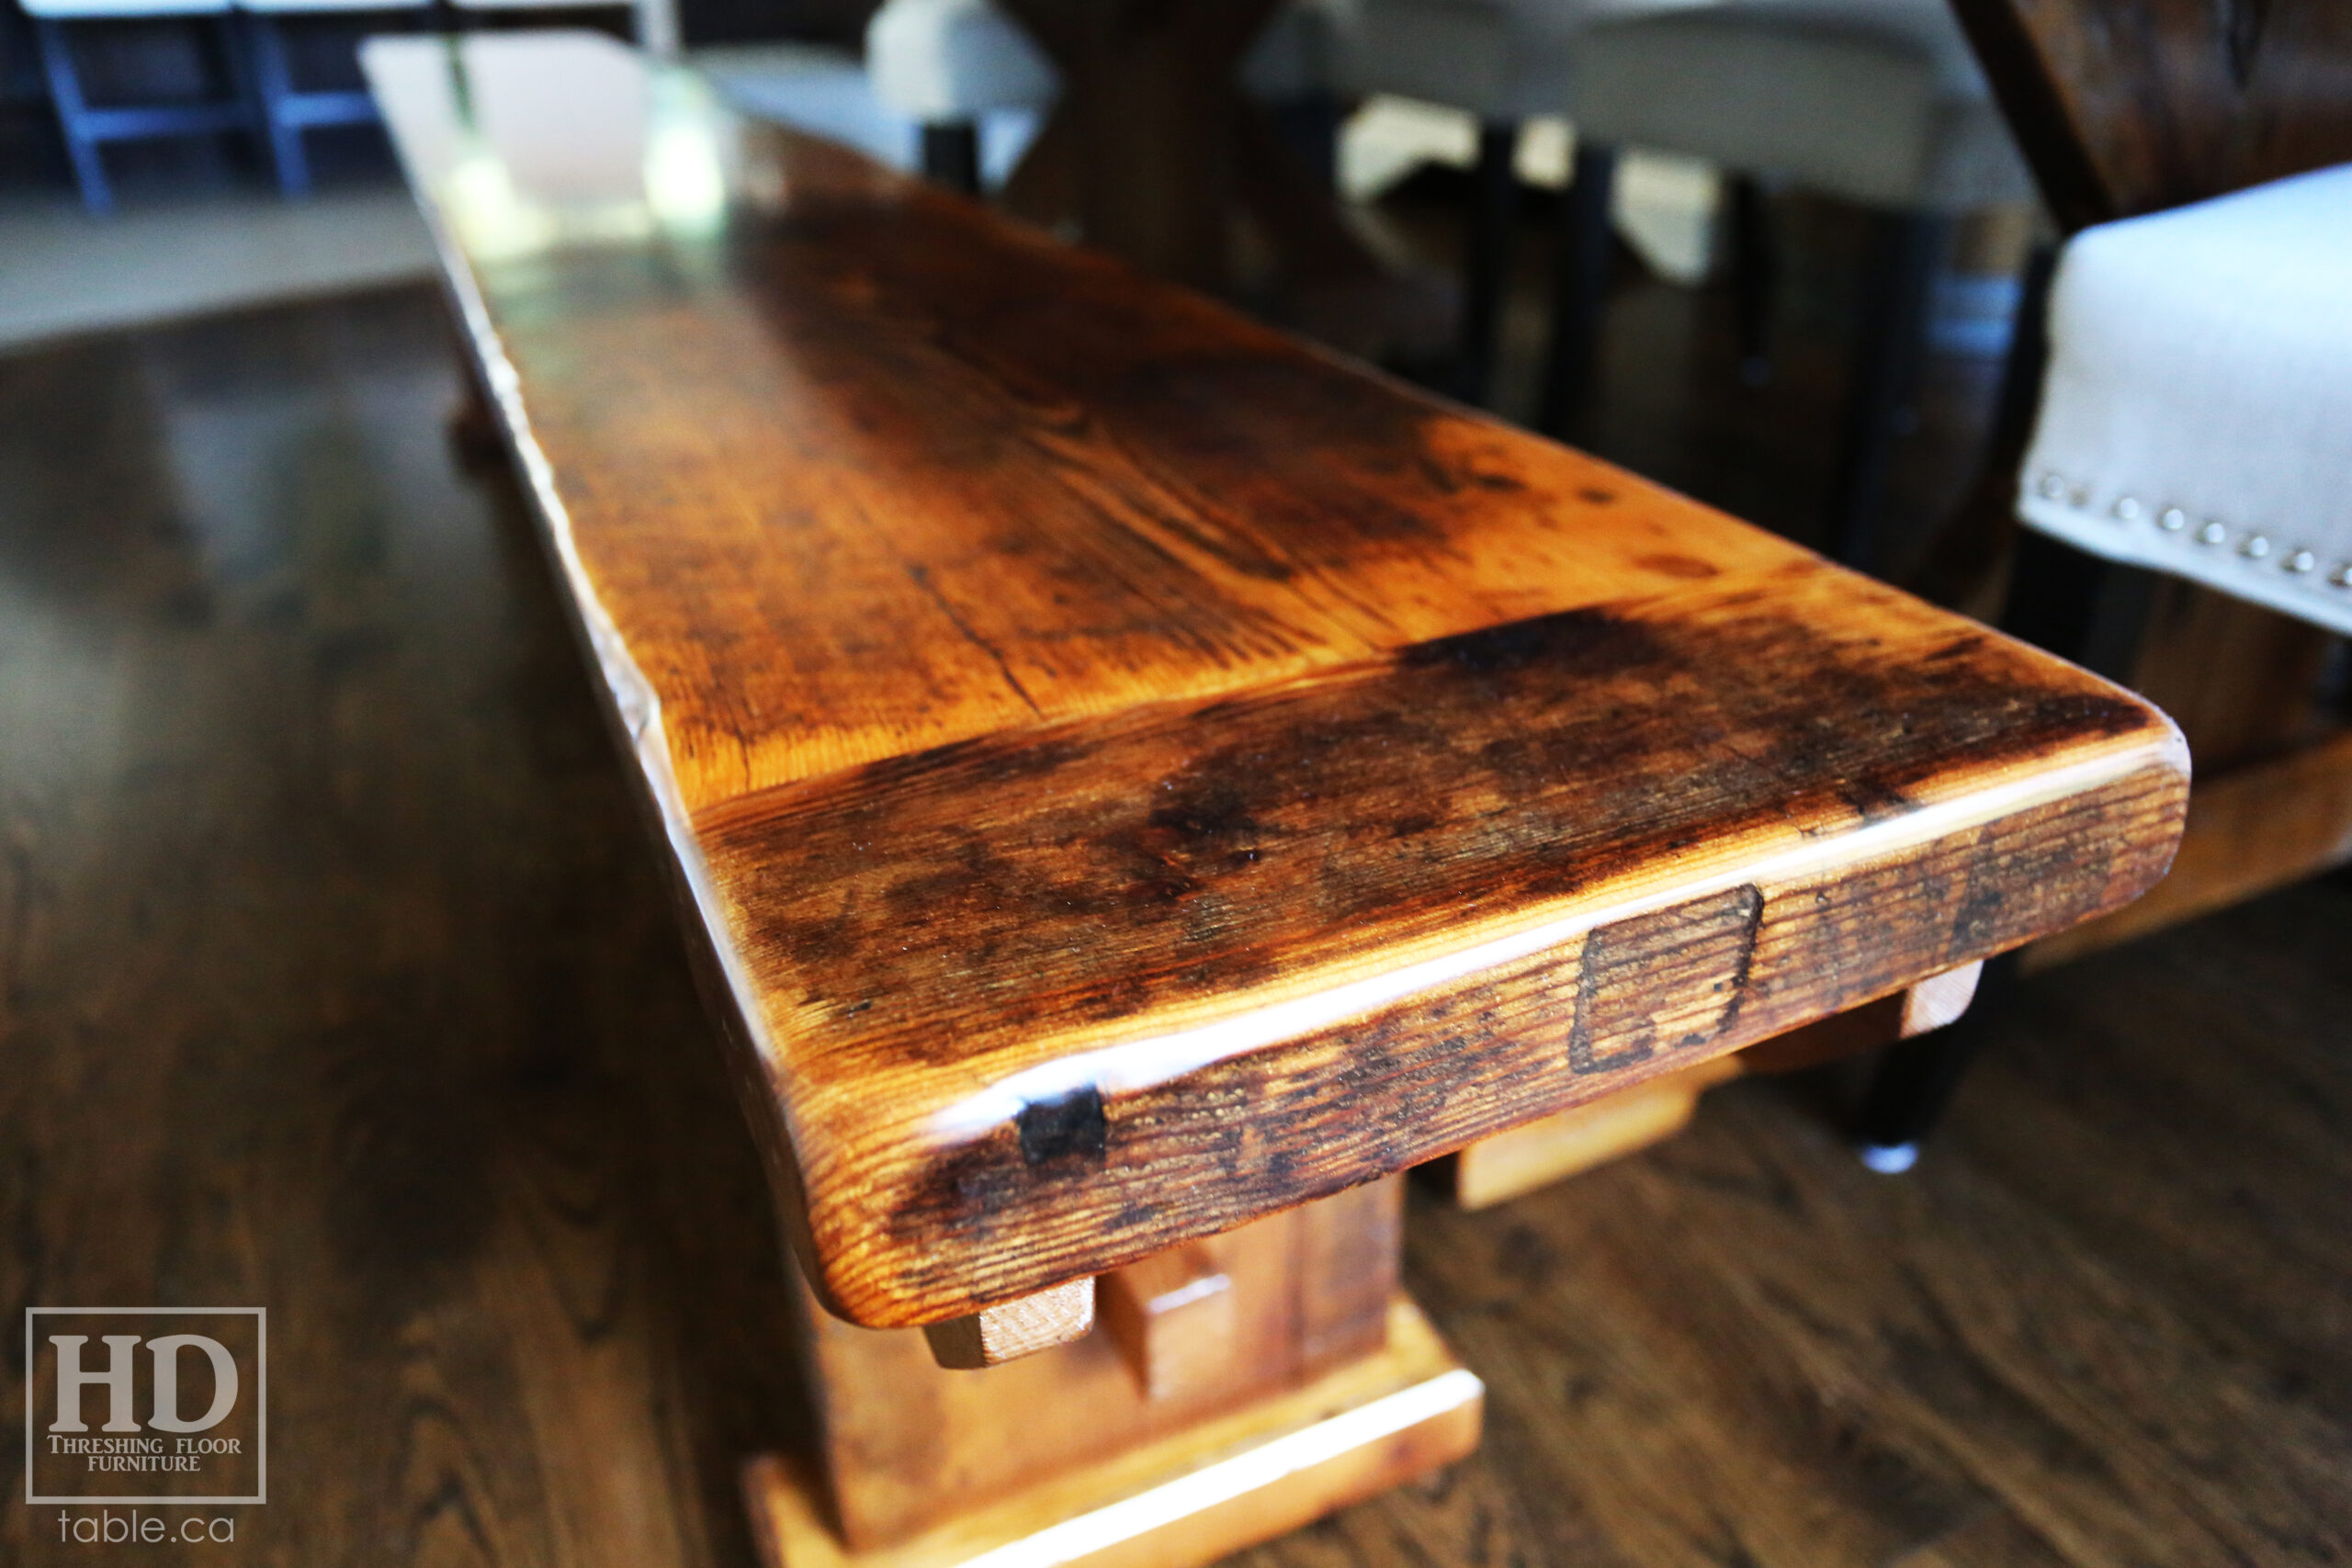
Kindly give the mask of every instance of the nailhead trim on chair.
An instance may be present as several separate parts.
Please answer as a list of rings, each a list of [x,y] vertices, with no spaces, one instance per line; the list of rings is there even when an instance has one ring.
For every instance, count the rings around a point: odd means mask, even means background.
[[[2277,554],[2276,569],[2296,578],[2311,578],[2319,566],[2319,557],[2309,547],[2297,547],[2279,552],[2269,536],[2249,529],[2239,539],[2235,554],[2250,564],[2266,561]],[[2047,469],[2034,481],[2033,491],[2045,500],[2062,501],[2077,511],[2087,508],[2096,490],[2092,484]],[[2177,536],[2188,533],[2191,519],[2184,508],[2167,504],[2157,510],[2151,521],[2161,533]],[[2144,503],[2133,494],[2117,494],[2108,513],[2118,525],[2132,525],[2148,515]],[[2210,547],[2222,546],[2232,538],[2232,528],[2217,519],[2207,519],[2191,536],[2199,545]],[[2340,561],[2324,581],[2326,586],[2337,590],[2352,590],[2352,560]]]

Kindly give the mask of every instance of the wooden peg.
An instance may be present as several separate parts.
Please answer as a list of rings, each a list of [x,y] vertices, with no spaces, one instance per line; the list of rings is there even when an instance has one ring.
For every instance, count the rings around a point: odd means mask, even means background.
[[[934,1359],[943,1369],[977,1370],[996,1366],[1083,1337],[1093,1326],[1096,1296],[1095,1280],[1089,1276],[958,1318],[926,1325],[923,1331]]]
[[[1921,981],[1901,993],[1903,1007],[1897,1038],[1907,1038],[1949,1025],[1958,1020],[1972,1003],[1982,976],[1983,963],[1971,964]]]
[[[1100,1298],[1104,1319],[1148,1398],[1159,1400],[1182,1395],[1216,1379],[1233,1359],[1237,1320],[1236,1292],[1211,1243],[1191,1241],[1102,1277]]]

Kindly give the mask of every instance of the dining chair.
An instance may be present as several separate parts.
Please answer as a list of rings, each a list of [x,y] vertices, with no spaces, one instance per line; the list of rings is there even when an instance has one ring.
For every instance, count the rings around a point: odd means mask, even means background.
[[[355,73],[348,85],[305,85],[299,83],[288,40],[288,28],[316,18],[369,18],[388,28],[405,25],[430,9],[434,0],[232,0],[239,17],[280,189],[287,196],[301,196],[311,189],[311,176],[304,139],[307,131],[326,127],[376,124],[379,118],[373,99]]]
[[[1726,174],[1741,367],[1751,380],[1766,375],[1774,274],[1765,188],[1779,183],[1862,204],[1874,211],[1871,256],[1826,529],[1833,555],[1867,566],[1892,441],[1922,356],[1932,278],[1954,215],[2031,198],[2031,188],[1959,29],[1939,0],[1337,0],[1338,75],[1353,92],[1413,97],[1473,113],[1480,125],[1459,324],[1457,391],[1473,402],[1487,400],[1513,247],[1518,196],[1515,164],[1523,122],[1539,115],[1566,115],[1575,130],[1575,151],[1555,251],[1553,310],[1535,423],[1555,434],[1579,428],[1590,402],[1611,243],[1611,201],[1620,151],[1634,148],[1701,159]]]
[[[876,97],[920,126],[922,170],[927,176],[971,195],[983,188],[981,126],[990,116],[1009,112],[1034,112],[1051,103],[1057,87],[1057,74],[1043,51],[1018,25],[986,0],[887,0],[870,18],[865,36],[865,65]]]
[[[83,204],[90,213],[102,215],[112,211],[115,200],[101,155],[105,144],[118,141],[239,132],[263,138],[265,130],[246,58],[235,36],[229,0],[25,0],[25,9],[31,20],[48,86]],[[85,94],[69,30],[83,24],[183,17],[199,24],[213,41],[220,91],[210,97],[94,105]]]
[[[1517,153],[1523,126],[1530,118],[1570,113],[1572,52],[1576,38],[1597,19],[1638,6],[1707,4],[1713,0],[1329,0],[1334,77],[1351,96],[1401,97],[1468,113],[1478,122],[1471,201],[1464,232],[1453,390],[1466,400],[1484,404],[1489,397],[1499,326],[1518,229]],[[1589,182],[1569,193],[1573,202],[1594,187]]]
[[[1577,133],[1577,184],[1563,209],[1552,327],[1537,423],[1555,434],[1574,427],[1591,398],[1610,242],[1608,192],[1619,150],[1633,148],[1693,156],[1733,175],[1736,291],[1743,371],[1759,380],[1767,359],[1772,272],[1762,186],[1792,186],[1860,206],[1871,213],[1871,238],[1824,536],[1830,555],[1865,570],[1877,562],[1875,533],[1893,448],[1924,356],[1931,289],[1958,216],[2031,201],[2034,189],[1965,39],[1942,0],[1733,0],[1700,8],[1601,20],[1581,32],[1570,55],[1570,112]]]
[[[2134,684],[2178,719],[2197,764],[2184,837],[2169,876],[2135,908],[1986,965],[1984,1001],[1962,1026],[1893,1048],[1862,1113],[1861,1154],[1877,1169],[1907,1168],[1941,1114],[2018,976],[2214,909],[2352,858],[2352,716],[2329,682],[2352,631],[2352,120],[2339,85],[2352,72],[2352,12],[2332,0],[2273,0],[2267,6],[2132,7],[2132,28],[2119,28],[2122,0],[1955,0],[2051,211],[2070,234],[2053,265],[2034,269],[1988,461],[1991,513],[1962,513],[1948,529],[1951,558],[1996,561],[2009,534],[2006,627]]]

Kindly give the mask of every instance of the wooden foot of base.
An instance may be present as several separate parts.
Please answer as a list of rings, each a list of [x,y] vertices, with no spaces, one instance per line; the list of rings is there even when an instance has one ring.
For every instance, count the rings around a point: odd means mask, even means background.
[[[799,1463],[776,1456],[757,1457],[746,1468],[747,1501],[766,1568],[1035,1568],[1066,1564],[1094,1568],[1193,1568],[1280,1534],[1465,1456],[1477,1446],[1484,1385],[1456,1362],[1418,1309],[1399,1296],[1391,1306],[1387,1347],[1296,1389],[1189,1427],[1121,1456],[1022,1492],[894,1545],[860,1551],[847,1548],[826,1521],[820,1489]]]

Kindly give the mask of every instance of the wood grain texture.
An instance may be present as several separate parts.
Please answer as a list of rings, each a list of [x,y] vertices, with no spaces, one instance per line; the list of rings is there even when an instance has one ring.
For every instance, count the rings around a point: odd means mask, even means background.
[[[1926,979],[1904,989],[1751,1045],[1651,1079],[1636,1087],[1482,1138],[1429,1168],[1432,1179],[1464,1209],[1486,1208],[1619,1159],[1678,1134],[1688,1125],[1704,1091],[1746,1074],[1797,1071],[1841,1060],[1946,1025],[1962,1016],[1974,994],[1983,966],[1979,961]]]
[[[924,1334],[935,1361],[942,1369],[977,1371],[1001,1364],[1081,1338],[1093,1330],[1096,1314],[1096,1281],[1090,1277],[1001,1303],[962,1317],[924,1325]]]
[[[752,1055],[740,1067],[822,1300],[859,1323],[901,1325],[959,1315],[1383,1176],[1463,1143],[1856,1003],[2116,906],[2160,874],[2176,833],[2186,762],[2165,720],[2122,693],[1588,458],[1426,399],[821,144],[736,125],[681,79],[582,39],[380,43],[370,65],[418,186],[449,242],[453,280]],[[729,203],[685,223],[647,181],[645,148],[705,147]],[[635,95],[648,118],[599,174],[560,106]],[[475,209],[483,158],[504,170],[496,222]]]
[[[757,1162],[745,1145],[665,897],[520,498],[503,479],[487,491],[452,463],[438,427],[458,383],[439,301],[420,289],[74,342],[0,359],[0,1310],[19,1330],[30,1304],[262,1305],[269,1312],[269,1505],[163,1516],[234,1516],[235,1543],[112,1547],[60,1542],[56,1510],[0,1504],[0,1562],[378,1568],[749,1563],[733,1468],[751,1449],[799,1440],[791,1359],[773,1327],[789,1309]],[[672,1224],[658,1195],[675,1183],[697,1228]],[[24,1409],[14,1356],[0,1397]]]
[[[1825,1018],[1761,1043],[1739,1054],[1744,1071],[1768,1073],[1799,1071],[1851,1056],[1955,1022],[1973,1001],[1983,971],[1981,961],[1936,976],[1861,1007]]]
[[[861,1552],[894,1544],[1137,1449],[1180,1435],[1238,1409],[1278,1397],[1382,1349],[1396,1299],[1402,1178],[1370,1185],[1250,1224],[1212,1242],[1229,1286],[1230,1328],[1216,1364],[1180,1386],[1147,1387],[1114,1337],[1101,1332],[981,1372],[942,1370],[918,1330],[868,1330],[842,1322],[802,1290],[797,1319],[817,1431],[813,1455],[838,1538]]]
[[[2326,1196],[2347,1163],[2331,1124],[2346,1104],[2348,977],[2323,953],[2352,900],[2340,885],[2310,888],[2029,981],[1933,1151],[1911,1178],[1892,1181],[1861,1169],[1827,1119],[1785,1120],[1804,1100],[1786,1080],[1754,1079],[1710,1093],[1690,1133],[1645,1154],[1479,1215],[1416,1208],[1408,1273],[1489,1386],[1488,1441],[1438,1500],[1409,1495],[1253,1556],[1250,1568],[1369,1561],[1835,1563],[2318,1564],[2346,1549],[2346,1325],[2336,1285],[2352,1256]]]
[[[1023,1490],[993,1495],[978,1508],[906,1540],[863,1549],[847,1546],[826,1516],[823,1489],[787,1458],[763,1457],[748,1467],[745,1488],[770,1568],[1194,1568],[1417,1479],[1473,1451],[1478,1437],[1483,1393],[1411,1304],[1399,1296],[1391,1303],[1382,1348],[1312,1381],[1215,1417],[1175,1428],[1127,1453],[1093,1455],[1075,1471]]]
[[[1217,1375],[1231,1356],[1238,1314],[1231,1279],[1220,1264],[1214,1242],[1193,1240],[1101,1278],[1099,1288],[1103,1325],[1114,1337],[1147,1397],[1157,1399],[1189,1391]]]
[[[2067,230],[2174,207],[2352,158],[2352,13],[2336,0],[1952,0],[2052,210]]]
[[[782,1333],[787,1276],[757,1162],[530,522],[503,474],[463,474],[435,431],[458,384],[433,295],[409,289],[62,343],[0,360],[0,1323],[31,1306],[111,1301],[265,1304],[271,1314],[271,1504],[240,1511],[236,1545],[141,1550],[153,1568],[753,1568],[738,1475],[745,1454],[809,1444]],[[2027,980],[1919,1170],[1897,1181],[1860,1170],[1807,1080],[1750,1079],[1709,1093],[1686,1136],[1483,1215],[1413,1201],[1406,1282],[1487,1388],[1487,1443],[1468,1461],[1237,1558],[1236,1568],[2084,1568],[2312,1565],[2352,1553],[2352,974],[2342,961],[2352,880],[2301,885]],[[0,1503],[0,1562],[74,1568],[122,1556],[58,1540],[54,1511]],[[1636,361],[1679,376],[1681,317],[1634,315]],[[1691,378],[1690,429],[1736,393],[1724,374]],[[22,1410],[14,1359],[0,1364],[0,1410]]]
[[[1523,1123],[1472,1144],[1431,1168],[1455,1203],[1465,1210],[1486,1209],[1632,1154],[1679,1133],[1689,1124],[1706,1089],[1738,1076],[1743,1054],[1711,1058],[1699,1066],[1578,1107]]]
[[[2352,860],[2352,732],[2342,731],[2278,757],[2200,780],[2191,796],[2178,854],[2165,879],[2135,904],[2034,944],[2025,959],[2031,969],[2063,963],[2265,892]]]
[[[2031,658],[1879,592],[1850,590],[1845,606],[1878,601],[1870,636],[1843,649],[1792,623],[1750,644],[1753,600],[1736,600],[1719,642],[1690,597],[1657,618],[1564,617],[1317,682],[1043,736],[1006,753],[973,747],[898,766],[889,793],[862,781],[706,823],[704,844],[763,996],[770,1039],[825,1039],[788,1084],[815,1240],[837,1300],[876,1318],[963,1289],[981,1297],[1082,1259],[1112,1265],[1382,1173],[1860,1002],[2125,901],[2164,870],[2179,815],[2183,763],[2166,728],[2141,706],[2076,687],[2037,718]],[[2054,763],[2112,771],[2040,803],[1973,807]],[[1017,991],[974,985],[973,954],[1019,979]]]

